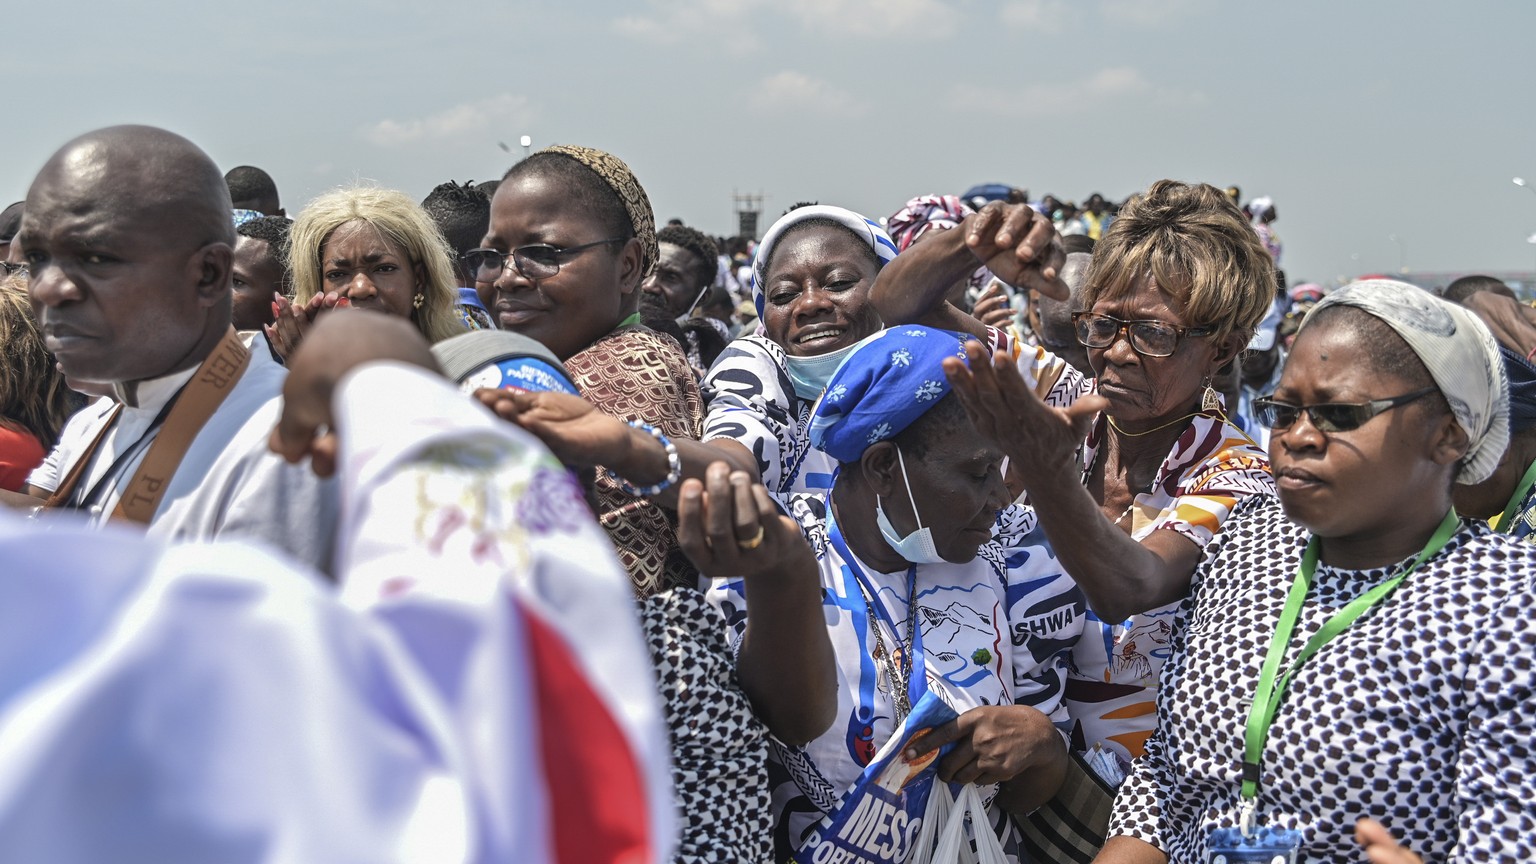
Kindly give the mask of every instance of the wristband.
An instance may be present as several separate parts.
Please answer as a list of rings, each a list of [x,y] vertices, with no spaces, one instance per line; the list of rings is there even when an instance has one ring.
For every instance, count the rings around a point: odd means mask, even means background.
[[[668,464],[668,475],[657,483],[647,487],[636,487],[610,469],[605,473],[624,493],[637,497],[648,497],[659,493],[675,484],[681,477],[681,468],[680,457],[674,444],[657,428],[639,421],[631,420],[628,425],[651,435],[665,448]]]

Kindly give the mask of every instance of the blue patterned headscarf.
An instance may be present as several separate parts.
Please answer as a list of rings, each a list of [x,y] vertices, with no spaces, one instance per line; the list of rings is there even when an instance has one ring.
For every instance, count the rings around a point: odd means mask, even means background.
[[[940,401],[952,388],[941,366],[945,357],[965,358],[964,346],[969,336],[921,325],[905,325],[883,330],[861,343],[840,365],[812,413],[809,432],[811,444],[844,464],[858,461],[870,445],[894,438]]]
[[[798,224],[814,219],[826,219],[845,226],[871,246],[883,266],[895,257],[898,250],[885,230],[878,223],[850,210],[828,205],[812,205],[794,209],[778,219],[769,229],[756,249],[752,265],[752,289],[753,299],[759,319],[763,317],[765,305],[763,285],[767,275],[766,269],[774,248],[786,233]]]

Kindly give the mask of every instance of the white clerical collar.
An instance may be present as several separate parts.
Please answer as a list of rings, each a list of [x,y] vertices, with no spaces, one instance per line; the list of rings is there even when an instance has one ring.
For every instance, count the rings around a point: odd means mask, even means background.
[[[157,378],[126,382],[117,382],[112,385],[113,397],[127,408],[158,412],[190,379],[197,371],[199,367],[194,364],[192,367]]]

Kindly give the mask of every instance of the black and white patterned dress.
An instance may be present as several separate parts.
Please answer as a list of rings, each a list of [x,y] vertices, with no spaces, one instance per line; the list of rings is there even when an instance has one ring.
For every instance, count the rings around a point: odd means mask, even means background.
[[[736,677],[736,659],[725,620],[699,591],[690,586],[671,588],[641,601],[642,626],[655,666],[671,746],[672,770],[680,830],[673,864],[765,864],[772,861],[770,798],[767,773],[768,740],[766,726],[757,719]]]
[[[1393,594],[1320,650],[1295,676],[1268,735],[1260,800],[1261,819],[1303,832],[1305,862],[1363,860],[1352,835],[1357,818],[1376,818],[1426,861],[1528,861],[1536,850],[1536,624],[1529,609],[1536,587],[1536,549],[1494,534],[1482,523],[1465,522],[1446,546],[1405,580]],[[1276,499],[1260,495],[1241,504],[1198,568],[1184,626],[1179,627],[1162,677],[1157,731],[1116,800],[1110,835],[1130,835],[1163,849],[1174,863],[1206,861],[1205,839],[1211,828],[1237,825],[1244,726],[1265,654],[1309,535],[1287,519]],[[1288,661],[1341,607],[1386,579],[1395,568],[1348,572],[1320,564],[1288,651]]]

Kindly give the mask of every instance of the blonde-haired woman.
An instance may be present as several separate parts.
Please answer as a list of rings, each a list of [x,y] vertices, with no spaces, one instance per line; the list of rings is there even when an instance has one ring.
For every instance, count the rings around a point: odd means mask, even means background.
[[[295,293],[291,303],[285,298],[275,297],[276,321],[266,332],[278,354],[289,357],[316,316],[331,308],[369,309],[410,319],[429,342],[436,342],[464,331],[457,309],[457,287],[450,249],[431,219],[416,203],[398,191],[369,187],[353,187],[334,191],[316,198],[299,215],[291,229],[289,259]]]
[[[52,357],[48,353],[33,316],[23,270],[0,280],[0,490],[22,491],[29,472],[39,464],[53,447],[70,412],[69,393]]]

